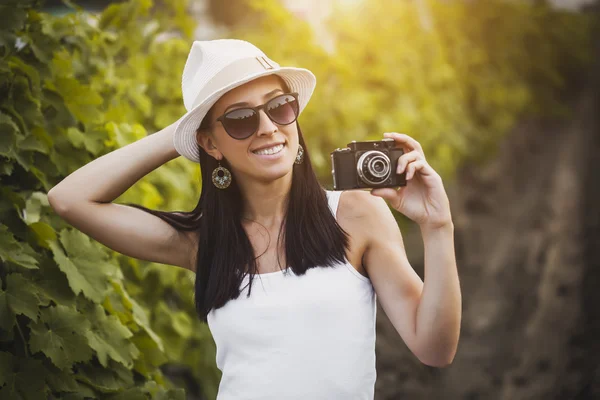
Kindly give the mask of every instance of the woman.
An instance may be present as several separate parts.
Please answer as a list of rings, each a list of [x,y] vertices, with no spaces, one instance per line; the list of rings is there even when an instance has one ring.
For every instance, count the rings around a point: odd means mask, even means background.
[[[194,41],[183,72],[182,87],[187,114],[165,129],[97,159],[67,177],[49,193],[50,204],[66,221],[106,246],[131,257],[187,268],[196,272],[196,304],[199,317],[208,323],[217,345],[217,364],[223,373],[217,399],[373,399],[375,379],[375,326],[376,298],[409,348],[425,365],[447,366],[455,355],[459,334],[461,299],[453,246],[453,227],[449,205],[440,177],[427,163],[420,144],[405,134],[385,133],[406,150],[399,159],[397,173],[406,172],[408,184],[399,190],[385,189],[338,192],[324,190],[316,179],[297,119],[312,95],[317,79],[304,68],[281,67],[253,45],[241,40]],[[197,207],[191,212],[160,212],[132,204],[123,205],[111,203],[140,178],[180,154],[202,166],[202,193]],[[408,263],[398,226],[383,197],[396,209],[419,224],[425,243],[425,284]]]

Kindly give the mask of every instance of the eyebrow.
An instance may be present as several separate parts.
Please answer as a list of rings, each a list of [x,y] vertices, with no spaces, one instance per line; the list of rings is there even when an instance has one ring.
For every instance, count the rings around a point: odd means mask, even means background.
[[[238,106],[245,106],[250,104],[247,102],[239,102],[230,105],[223,111],[226,112],[230,109],[230,108]],[[275,89],[270,92],[266,93],[263,97],[263,99],[268,97],[279,91],[280,92],[284,93],[284,91],[282,89],[278,88],[276,89]]]

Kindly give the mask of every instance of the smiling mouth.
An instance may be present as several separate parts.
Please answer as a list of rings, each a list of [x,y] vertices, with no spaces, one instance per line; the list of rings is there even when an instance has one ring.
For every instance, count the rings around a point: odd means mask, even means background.
[[[271,155],[276,154],[282,151],[285,146],[285,144],[280,144],[269,148],[253,151],[254,154],[259,155]]]

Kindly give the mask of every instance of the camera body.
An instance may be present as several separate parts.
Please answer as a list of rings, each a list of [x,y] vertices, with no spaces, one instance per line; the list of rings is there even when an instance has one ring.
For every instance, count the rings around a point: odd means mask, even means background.
[[[354,141],[348,143],[346,148],[339,148],[331,152],[332,170],[334,190],[340,190],[370,188],[381,188],[406,186],[406,171],[401,174],[396,173],[398,159],[404,152],[402,148],[396,148],[394,139],[386,138],[380,141],[364,141],[360,142]]]

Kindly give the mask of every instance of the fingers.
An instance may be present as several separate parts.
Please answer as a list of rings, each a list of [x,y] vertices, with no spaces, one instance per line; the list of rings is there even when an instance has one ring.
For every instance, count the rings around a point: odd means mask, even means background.
[[[423,159],[423,157],[421,153],[416,150],[414,150],[407,153],[405,153],[398,158],[397,171],[396,169],[397,174],[399,174],[403,173],[406,167],[412,162]]]
[[[420,160],[415,161],[408,164],[407,169],[406,176],[406,180],[410,180],[414,175],[417,170],[420,174],[425,176],[430,175],[436,175],[436,173],[430,165],[424,160],[420,159]]]
[[[399,189],[387,188],[376,188],[378,189],[373,189],[370,191],[371,195],[378,196],[376,197],[381,197],[391,202],[395,201],[397,197]]]
[[[420,143],[411,137],[405,134],[393,132],[384,132],[384,137],[392,138],[398,143],[404,144],[410,151],[415,150],[417,151],[425,158],[424,152]]]

